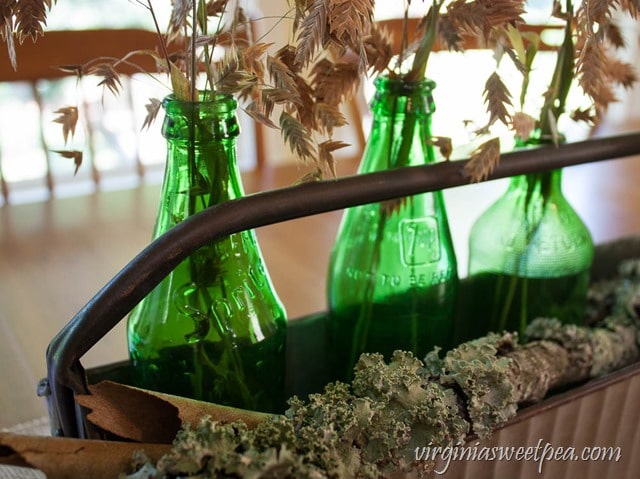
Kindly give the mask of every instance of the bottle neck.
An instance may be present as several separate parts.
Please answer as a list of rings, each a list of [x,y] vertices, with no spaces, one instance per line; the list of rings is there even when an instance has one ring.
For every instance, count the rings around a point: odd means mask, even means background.
[[[544,197],[548,197],[553,194],[562,194],[562,169],[548,171],[516,176],[511,178],[510,185],[510,189],[521,189],[525,188],[528,192],[538,192]],[[551,135],[545,135],[538,129],[533,131],[530,137],[526,140],[516,139],[515,145],[516,149],[531,148],[540,148],[540,155],[545,155],[545,148],[553,148],[556,143],[556,139]],[[562,144],[566,141],[564,136],[560,135],[557,139],[558,144]]]
[[[163,105],[166,113],[162,128],[162,133],[167,142],[167,162],[165,179],[178,178],[177,182],[167,182],[175,188],[173,193],[182,193],[187,190],[198,202],[194,207],[199,210],[243,195],[236,155],[236,141],[239,134],[239,127],[236,115],[236,101],[229,95],[219,95],[211,99],[204,98],[198,102],[188,102],[177,100],[172,96],[165,98]],[[188,183],[188,190],[184,189]]]
[[[527,196],[540,196],[544,198],[549,198],[555,195],[562,195],[562,169],[516,176],[511,178],[509,185],[509,190],[527,191]]]
[[[236,139],[239,133],[239,128],[235,113],[236,103],[232,96],[223,95],[197,102],[186,102],[177,100],[171,95],[164,100],[165,117],[162,128],[162,133],[167,143],[166,164],[160,202],[154,232],[154,238],[158,236],[185,219],[207,208],[242,196],[243,192],[236,157]]]
[[[531,147],[537,147],[552,146],[558,144],[560,145],[566,143],[566,137],[560,133],[555,137],[549,133],[544,133],[540,128],[534,129],[526,140],[518,137],[515,138],[515,148],[519,149]]]
[[[427,80],[411,82],[380,77],[375,80],[376,92],[371,104],[373,123],[361,169],[361,172],[377,171],[406,166],[415,166],[435,161],[435,156],[430,142],[431,136],[431,121],[435,106],[431,92],[435,86],[434,82]]]

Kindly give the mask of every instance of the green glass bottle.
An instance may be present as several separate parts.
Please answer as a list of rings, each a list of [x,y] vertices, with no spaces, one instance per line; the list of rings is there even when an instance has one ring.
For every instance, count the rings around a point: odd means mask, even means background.
[[[457,265],[441,191],[416,195],[400,199],[354,207],[345,211],[331,254],[328,275],[329,332],[333,375],[336,379],[349,380],[355,363],[362,352],[381,352],[388,358],[395,349],[409,350],[421,358],[436,345],[446,350],[452,346],[453,322],[452,318],[458,280]],[[359,171],[365,173],[436,162],[431,139],[431,118],[435,108],[432,93],[435,84],[431,81],[408,82],[381,77],[375,80],[376,92],[372,104],[373,124]]]
[[[566,323],[579,323],[583,320],[590,269],[594,252],[593,241],[586,226],[562,193],[562,169],[512,177],[505,193],[478,218],[472,227],[469,240],[469,285],[460,340],[464,340],[483,335],[490,331],[515,331],[523,335],[527,324],[537,317],[555,317]],[[542,145],[539,155],[544,155],[545,142],[538,130],[526,145]],[[519,143],[518,148],[527,146]]]
[[[204,246],[184,261],[155,288],[131,313],[128,322],[128,343],[136,385],[146,388],[226,405],[268,412],[281,412],[284,407],[286,320],[285,311],[273,288],[253,231],[244,231]],[[236,102],[231,96],[219,95],[197,102],[180,101],[169,95],[163,103],[165,119],[161,130],[167,142],[167,162],[154,234],[155,238],[186,218],[208,207],[243,196],[243,191],[236,161],[236,141],[239,131],[236,115]]]

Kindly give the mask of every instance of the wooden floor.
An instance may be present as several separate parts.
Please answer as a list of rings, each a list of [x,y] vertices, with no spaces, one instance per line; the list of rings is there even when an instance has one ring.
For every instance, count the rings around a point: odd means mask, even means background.
[[[0,429],[46,415],[45,403],[35,394],[37,381],[46,374],[44,356],[48,342],[78,310],[118,271],[148,243],[151,234],[160,187],[148,185],[130,190],[103,192],[81,197],[60,198],[49,202],[0,207]],[[329,253],[338,225],[341,213],[333,212],[258,229],[258,236],[271,276],[291,319],[325,309],[325,272]],[[640,156],[565,169],[564,178],[565,192],[591,230],[596,243],[640,232]],[[500,181],[446,190],[447,205],[462,276],[466,268],[466,240],[471,224],[480,212],[503,191],[505,182]],[[124,321],[82,359],[86,368],[126,358]],[[301,174],[294,166],[259,175],[245,174],[245,188],[249,192],[290,184]],[[340,174],[354,172],[354,163],[344,163]]]

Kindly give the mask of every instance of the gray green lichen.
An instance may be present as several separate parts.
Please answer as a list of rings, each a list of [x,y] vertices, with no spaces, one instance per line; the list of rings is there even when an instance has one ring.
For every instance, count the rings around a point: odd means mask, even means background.
[[[515,338],[509,333],[504,335],[490,334],[482,338],[464,343],[449,351],[443,359],[438,379],[440,383],[448,387],[457,388],[462,392],[466,405],[467,413],[474,433],[481,437],[488,435],[493,429],[515,415],[517,408],[517,392],[509,377],[511,359],[502,355],[500,351],[512,350],[515,345]],[[430,358],[431,364],[435,363],[434,359]]]

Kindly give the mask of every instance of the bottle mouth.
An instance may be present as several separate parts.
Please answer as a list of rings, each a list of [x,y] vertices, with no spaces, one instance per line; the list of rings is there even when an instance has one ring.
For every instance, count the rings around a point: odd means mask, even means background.
[[[436,86],[435,81],[426,78],[418,81],[408,81],[401,78],[391,78],[386,75],[381,75],[374,80],[374,84],[378,90],[385,90],[391,93],[409,96],[415,94],[431,92]]]
[[[162,134],[167,139],[179,141],[196,142],[218,141],[236,138],[239,134],[239,127],[236,114],[237,102],[232,95],[215,92],[211,95],[206,93],[199,94],[203,101],[192,102],[178,99],[174,94],[169,95],[164,98],[162,105],[165,111],[165,117],[162,127]]]
[[[526,140],[518,139],[516,137],[516,142],[517,146],[523,147],[532,146],[538,146],[558,144],[562,144],[566,143],[566,138],[564,134],[560,133],[556,135],[549,133],[544,133],[537,127],[530,135]]]
[[[237,101],[231,94],[207,91],[199,92],[199,101],[182,100],[177,98],[175,94],[170,94],[165,97],[162,102],[163,107],[167,113],[187,113],[201,111],[205,111],[213,113],[230,113],[235,112],[237,105]]]
[[[424,79],[417,81],[407,81],[400,78],[389,78],[386,74],[378,77],[373,81],[376,88],[375,94],[371,101],[371,109],[381,114],[394,116],[411,113],[412,115],[419,116],[429,115],[435,112],[435,103],[433,97],[433,90],[436,84],[433,80],[428,79]]]

